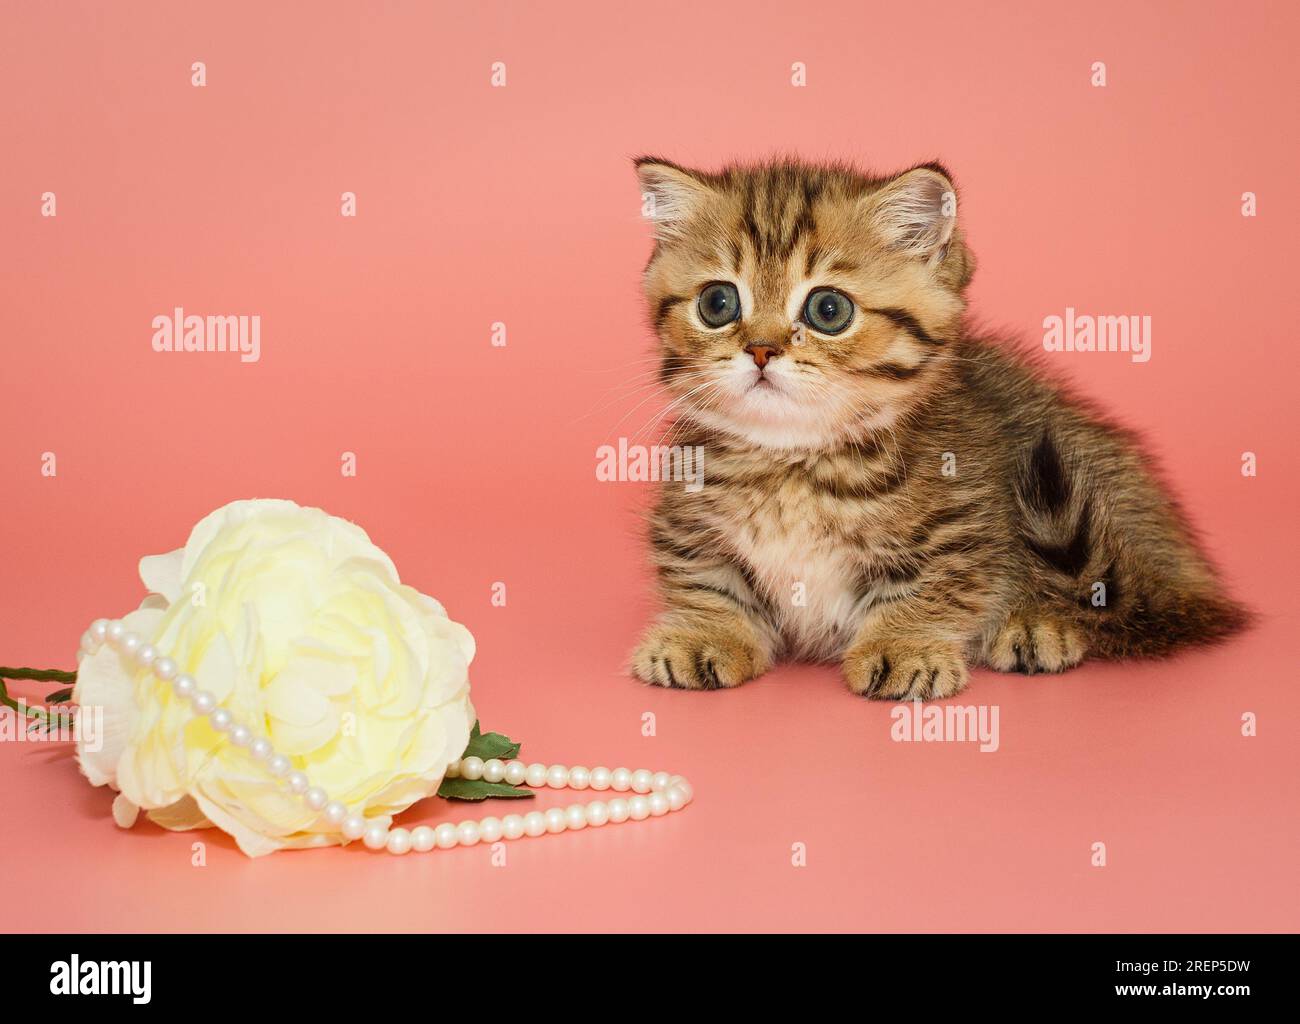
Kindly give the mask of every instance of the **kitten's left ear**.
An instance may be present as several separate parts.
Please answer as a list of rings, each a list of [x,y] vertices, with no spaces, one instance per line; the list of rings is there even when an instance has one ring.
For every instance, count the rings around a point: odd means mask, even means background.
[[[869,197],[870,219],[887,245],[906,255],[930,262],[936,262],[942,259],[954,234],[957,221],[957,200],[955,188],[946,172],[937,165],[925,165],[903,173]]]
[[[654,223],[656,238],[661,240],[677,236],[682,232],[684,223],[698,211],[711,193],[711,187],[697,174],[670,162],[653,157],[641,157],[634,162],[642,191],[642,214]]]

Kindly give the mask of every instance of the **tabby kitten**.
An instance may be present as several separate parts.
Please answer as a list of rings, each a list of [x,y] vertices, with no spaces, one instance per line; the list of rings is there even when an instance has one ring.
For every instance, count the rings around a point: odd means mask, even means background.
[[[1244,624],[1246,612],[1226,595],[1188,525],[1135,439],[1001,347],[972,333],[963,318],[974,261],[957,220],[954,186],[942,167],[930,164],[881,180],[841,167],[783,162],[704,173],[647,157],[636,161],[643,192],[651,199],[657,239],[643,282],[662,347],[662,381],[680,403],[673,443],[704,446],[704,487],[664,482],[650,532],[665,609],[633,652],[632,671],[648,683],[691,689],[729,688],[763,673],[780,657],[840,661],[851,691],[880,699],[943,698],[962,690],[971,664],[1027,673],[1063,671],[1084,659],[1162,655],[1181,645],[1217,640]]]

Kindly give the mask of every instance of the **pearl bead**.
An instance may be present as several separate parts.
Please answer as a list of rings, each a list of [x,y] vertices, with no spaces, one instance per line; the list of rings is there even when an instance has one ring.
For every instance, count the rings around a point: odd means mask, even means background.
[[[639,794],[645,794],[651,791],[653,777],[653,773],[645,769],[639,769],[632,773],[631,780],[631,784],[633,791]]]
[[[569,770],[568,777],[569,787],[575,790],[583,790],[588,788],[590,780],[590,771],[586,768],[582,766],[575,766]]]
[[[237,747],[243,748],[248,746],[252,740],[252,733],[247,727],[241,724],[237,724],[232,727],[229,734],[231,742]]]
[[[456,826],[456,830],[459,843],[464,846],[470,846],[475,845],[479,841],[481,833],[479,823],[474,821],[465,821]]]
[[[275,754],[267,761],[267,768],[270,774],[274,777],[280,777],[288,773],[291,768],[291,762],[286,756],[279,754]]]
[[[633,820],[639,821],[648,817],[650,812],[649,803],[646,797],[638,795],[633,797],[628,800],[629,812],[629,817]]]
[[[586,805],[585,811],[588,824],[594,827],[599,827],[605,825],[609,820],[609,810],[607,804],[603,801],[597,800]]]
[[[502,820],[503,837],[512,841],[525,835],[524,820],[523,816],[516,814],[511,814],[506,816]]]
[[[611,770],[602,766],[591,769],[589,783],[591,789],[603,791],[609,789],[611,784]]]
[[[172,659],[164,656],[157,659],[153,666],[153,672],[160,679],[165,682],[171,681],[175,676],[178,671],[177,663]]]
[[[530,837],[536,837],[543,834],[547,831],[547,827],[546,817],[543,813],[534,811],[527,814],[524,818],[524,826],[525,834]]]
[[[119,644],[126,632],[124,625],[119,621],[114,621],[107,626],[107,640],[116,647]]]
[[[653,791],[666,791],[671,782],[671,776],[666,772],[660,771],[653,774],[651,787]]]
[[[680,790],[686,802],[689,803],[693,798],[693,787],[684,779],[678,777],[678,781],[674,782],[674,787]]]
[[[681,789],[677,786],[671,786],[667,793],[670,809],[674,811],[679,810],[686,805],[687,801]]]
[[[128,632],[123,634],[119,642],[120,651],[130,657],[134,657],[136,653],[143,644],[142,638],[136,632]]]
[[[588,823],[585,805],[581,804],[572,804],[565,809],[566,825],[569,830],[580,830],[586,827]]]
[[[386,847],[389,853],[399,855],[409,852],[412,846],[411,832],[404,828],[396,828],[388,833]]]
[[[432,850],[436,843],[436,836],[434,830],[428,826],[419,826],[411,831],[411,846],[414,851],[423,853]]]
[[[291,771],[285,780],[286,784],[290,791],[296,795],[303,795],[310,787],[310,783],[307,775],[300,771]]]
[[[567,815],[563,808],[555,807],[547,810],[544,814],[546,831],[555,834],[565,831],[567,827]]]
[[[484,763],[482,759],[473,756],[462,759],[460,767],[460,773],[461,777],[471,781],[476,781],[482,778]]]
[[[355,840],[361,838],[365,833],[367,826],[367,821],[359,812],[346,815],[341,826],[341,832],[346,839]]]
[[[650,794],[647,799],[651,816],[661,816],[665,814],[670,810],[670,806],[668,798],[661,792],[656,791]]]
[[[458,759],[449,764],[445,772],[445,777],[450,778],[456,778],[460,776],[461,761]]]
[[[505,765],[504,781],[514,786],[521,785],[525,780],[527,773],[527,767],[522,761],[514,760]]]
[[[313,786],[306,789],[303,794],[303,800],[307,807],[313,810],[319,811],[324,809],[329,802],[328,793],[322,788],[317,786]]]
[[[209,720],[213,728],[220,732],[224,732],[230,729],[233,723],[233,717],[229,711],[224,708],[216,708],[210,713]]]
[[[539,763],[533,763],[528,766],[526,772],[525,781],[528,786],[536,788],[544,786],[547,780],[547,766]]]
[[[198,689],[197,682],[191,675],[185,674],[176,674],[171,683],[174,693],[179,697],[186,699],[191,699]]]
[[[195,692],[192,696],[191,700],[194,710],[201,715],[206,715],[212,712],[216,707],[216,699],[210,692],[201,690]]]
[[[108,625],[108,621],[104,619],[97,619],[92,624],[88,631],[102,643],[107,637]]]
[[[323,808],[323,816],[328,823],[336,825],[341,825],[349,815],[346,807],[341,801],[328,801]]]
[[[621,798],[616,798],[608,802],[608,820],[612,823],[621,823],[627,821],[629,817],[629,811],[628,800]]]
[[[367,825],[363,837],[364,846],[372,850],[379,850],[385,848],[387,842],[388,830],[386,826],[380,822]]]
[[[484,762],[482,776],[483,780],[490,783],[499,783],[503,781],[505,774],[505,766],[499,759],[491,759]]]
[[[547,770],[546,783],[550,788],[561,789],[567,787],[569,774],[567,768],[562,765],[553,765]]]
[[[479,823],[480,837],[483,842],[494,843],[500,840],[503,834],[503,825],[500,819],[490,816],[482,819]]]
[[[458,845],[459,841],[457,828],[454,824],[448,823],[442,823],[437,826],[435,830],[435,842],[439,849],[451,849]]]
[[[140,645],[142,646],[136,651],[135,656],[137,663],[146,668],[150,668],[157,659],[158,655],[155,647],[148,643]]]
[[[258,737],[252,741],[249,748],[251,756],[258,761],[267,761],[273,756],[274,751],[270,741],[262,737]]]
[[[613,790],[621,792],[625,792],[631,788],[631,782],[632,774],[627,768],[617,768],[611,772],[611,778],[610,785]]]

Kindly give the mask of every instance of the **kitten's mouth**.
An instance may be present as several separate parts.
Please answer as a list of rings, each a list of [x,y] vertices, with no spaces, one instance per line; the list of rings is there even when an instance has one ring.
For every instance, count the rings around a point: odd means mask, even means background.
[[[782,421],[795,413],[793,394],[786,384],[766,374],[760,374],[739,392],[736,412],[743,419],[757,419],[764,422]]]

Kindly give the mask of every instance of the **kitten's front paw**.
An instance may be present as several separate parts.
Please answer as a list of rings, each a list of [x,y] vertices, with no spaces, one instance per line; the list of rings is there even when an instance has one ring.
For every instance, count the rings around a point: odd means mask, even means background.
[[[871,641],[857,644],[847,652],[843,662],[843,668],[849,687],[855,693],[880,700],[940,699],[953,696],[965,687],[969,671],[959,650],[939,646],[925,647],[898,641]]]
[[[634,674],[645,682],[670,688],[711,690],[736,686],[763,673],[771,663],[756,646],[737,636],[707,625],[669,622],[654,625],[646,633],[632,656],[631,667]]]
[[[1043,672],[1057,673],[1078,664],[1083,658],[1086,648],[1086,642],[1081,631],[1072,624],[1047,615],[1039,616],[1013,615],[993,641],[988,654],[988,664],[999,671],[1032,674]]]

